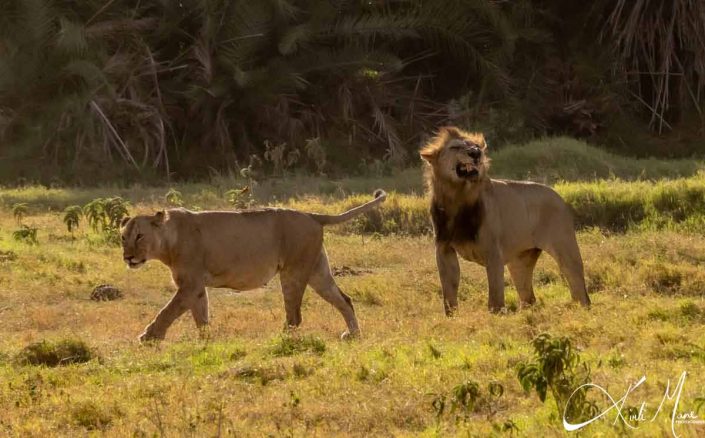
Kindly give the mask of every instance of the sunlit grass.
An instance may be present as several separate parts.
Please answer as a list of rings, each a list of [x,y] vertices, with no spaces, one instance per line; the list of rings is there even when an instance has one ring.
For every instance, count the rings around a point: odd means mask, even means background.
[[[303,326],[295,333],[283,333],[284,309],[276,279],[261,290],[236,294],[224,289],[210,290],[212,325],[204,336],[186,315],[176,322],[161,345],[140,347],[135,338],[174,292],[168,269],[154,261],[137,271],[126,270],[119,248],[107,245],[83,224],[72,236],[64,226],[59,209],[49,212],[41,198],[28,198],[31,213],[22,220],[39,229],[37,246],[13,240],[10,233],[17,226],[9,208],[0,209],[0,256],[0,260],[0,436],[73,436],[96,432],[112,436],[320,435],[489,436],[508,420],[517,425],[520,436],[561,436],[565,434],[552,400],[543,405],[534,394],[524,394],[516,377],[516,365],[532,358],[531,339],[543,332],[570,337],[592,369],[592,379],[620,397],[629,385],[645,374],[648,382],[631,404],[646,400],[652,410],[661,400],[668,378],[673,384],[682,371],[689,372],[681,403],[682,410],[695,409],[695,397],[704,396],[705,374],[705,237],[689,228],[632,226],[623,234],[588,227],[579,234],[593,306],[589,311],[573,304],[555,263],[545,255],[538,261],[535,286],[538,304],[518,311],[516,293],[506,273],[508,314],[496,315],[486,312],[487,282],[483,268],[462,261],[459,315],[450,319],[443,316],[432,238],[423,232],[426,207],[422,197],[396,195],[389,198],[381,217],[328,230],[325,239],[332,266],[347,274],[336,278],[339,285],[354,300],[363,335],[350,343],[338,339],[345,322],[334,309],[309,290],[304,298]],[[602,194],[597,199],[622,196],[621,191],[639,193],[645,205],[671,215],[680,210],[693,217],[703,213],[664,201],[659,192],[686,199],[677,187],[698,192],[704,183],[700,175],[683,182],[563,184],[556,188],[570,200],[589,190]],[[466,381],[477,382],[483,392],[491,381],[500,383],[505,391],[493,412],[480,405],[466,420],[455,422],[450,416],[436,417],[432,404],[435,394],[445,394]],[[18,359],[25,347],[44,340],[51,344],[65,340],[83,340],[93,353],[87,363],[53,367],[24,365]],[[336,200],[324,195],[280,200],[287,205],[309,210],[338,211],[370,198],[366,195]],[[130,193],[134,211],[151,211],[164,206],[161,191]],[[107,282],[121,289],[125,298],[104,303],[89,300],[92,287]],[[642,424],[638,432],[650,436],[671,434],[667,413],[656,422]],[[223,207],[215,190],[184,199],[205,208]],[[611,416],[588,427],[587,434],[618,435]],[[680,425],[677,430],[681,436],[698,436],[703,426]],[[74,193],[68,189],[64,198],[121,194],[96,191]],[[392,220],[418,231],[403,233],[384,222]],[[360,229],[379,234],[357,234]]]

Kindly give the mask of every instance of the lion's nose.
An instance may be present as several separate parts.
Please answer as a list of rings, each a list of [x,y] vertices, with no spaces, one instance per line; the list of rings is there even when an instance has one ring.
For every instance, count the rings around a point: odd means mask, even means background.
[[[479,159],[481,157],[482,153],[482,152],[479,148],[475,147],[473,147],[468,151],[468,155],[475,160]]]
[[[132,256],[124,255],[123,259],[124,259],[125,262],[131,262],[134,257]]]

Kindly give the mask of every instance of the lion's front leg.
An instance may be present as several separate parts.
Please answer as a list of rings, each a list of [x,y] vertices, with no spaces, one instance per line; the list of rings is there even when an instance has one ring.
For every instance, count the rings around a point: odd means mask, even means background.
[[[139,337],[139,341],[159,340],[164,339],[167,331],[174,321],[184,313],[193,307],[193,304],[198,300],[198,295],[203,289],[199,287],[187,286],[181,286],[177,291],[170,301],[159,312],[153,321],[146,327],[144,331]]]
[[[504,286],[504,264],[500,252],[496,250],[491,252],[487,258],[486,268],[489,287],[489,294],[488,307],[491,312],[499,312],[505,307]]]
[[[458,306],[457,297],[460,275],[460,271],[457,254],[454,248],[446,244],[436,244],[436,258],[442,289],[445,314],[451,317],[457,310]]]

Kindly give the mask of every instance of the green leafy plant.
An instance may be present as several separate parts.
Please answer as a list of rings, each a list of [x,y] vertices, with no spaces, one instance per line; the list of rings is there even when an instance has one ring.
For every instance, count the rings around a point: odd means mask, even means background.
[[[12,233],[13,239],[32,245],[38,245],[37,234],[38,229],[35,227],[31,227],[26,225],[22,225],[22,227]]]
[[[441,420],[446,413],[456,422],[461,421],[467,421],[473,413],[480,413],[484,412],[488,418],[493,417],[497,411],[498,400],[504,395],[504,386],[497,382],[490,382],[484,392],[480,386],[476,381],[468,380],[455,386],[447,393],[433,394],[433,399],[431,405],[436,416],[437,422]]]
[[[111,198],[98,198],[91,201],[84,206],[82,210],[92,229],[97,233],[101,234],[108,243],[115,244],[119,244],[120,240],[119,233],[119,226],[122,219],[128,215],[128,211],[129,203],[121,197],[113,197]]]
[[[22,225],[22,220],[28,215],[29,211],[29,207],[27,203],[17,203],[12,206],[12,213],[14,218],[18,225]]]
[[[69,233],[73,233],[73,231],[79,227],[81,219],[83,215],[83,211],[81,207],[77,205],[73,205],[66,208],[64,211],[63,221],[66,226]]]
[[[228,202],[234,207],[240,209],[244,209],[249,208],[253,206],[255,201],[252,194],[251,186],[247,186],[241,189],[232,189],[225,192],[225,196]]]
[[[173,188],[171,188],[165,196],[165,199],[168,204],[177,207],[183,206],[183,196],[181,192]]]
[[[515,422],[510,419],[508,419],[503,422],[499,423],[493,423],[492,427],[496,432],[506,434],[513,435],[519,433],[519,429]]]
[[[549,390],[554,399],[560,419],[565,414],[567,420],[574,422],[588,415],[595,415],[598,409],[594,402],[587,400],[587,388],[577,389],[582,385],[589,383],[591,371],[587,363],[582,362],[578,353],[568,337],[553,338],[550,334],[542,333],[531,342],[534,349],[534,359],[529,362],[521,362],[518,367],[518,378],[523,389],[528,393],[533,389],[541,401],[545,403]]]
[[[117,230],[121,222],[124,217],[128,216],[129,212],[128,211],[129,203],[120,197],[114,197],[105,199],[105,206],[104,210],[106,214],[108,227],[113,230]]]

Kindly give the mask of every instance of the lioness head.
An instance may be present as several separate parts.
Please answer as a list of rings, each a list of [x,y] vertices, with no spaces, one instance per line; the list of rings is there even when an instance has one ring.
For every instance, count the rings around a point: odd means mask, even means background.
[[[121,225],[121,230],[123,253],[123,258],[129,268],[136,269],[142,266],[147,260],[155,258],[162,243],[161,227],[165,220],[165,212],[161,211],[152,216],[146,215],[137,216],[133,218],[127,217],[122,220]]]
[[[477,182],[485,178],[489,167],[489,160],[486,154],[487,146],[483,135],[479,133],[469,133],[454,127],[445,127],[440,129],[437,135],[424,146],[420,152],[421,157],[430,165],[433,179],[440,179],[453,183]]]

